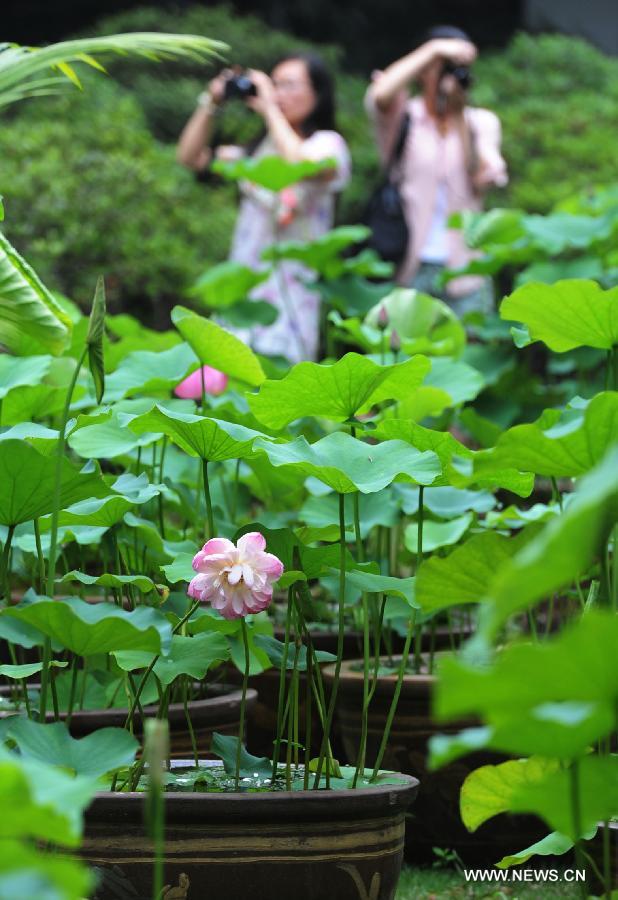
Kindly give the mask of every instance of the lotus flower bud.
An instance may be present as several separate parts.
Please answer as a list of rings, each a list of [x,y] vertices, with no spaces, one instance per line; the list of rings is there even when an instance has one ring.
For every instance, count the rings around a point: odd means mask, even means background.
[[[382,304],[379,309],[377,323],[380,330],[384,331],[388,327],[389,319],[388,313],[386,307]]]
[[[401,347],[401,340],[399,335],[396,329],[392,329],[390,337],[390,348],[392,352],[396,354],[400,351]]]

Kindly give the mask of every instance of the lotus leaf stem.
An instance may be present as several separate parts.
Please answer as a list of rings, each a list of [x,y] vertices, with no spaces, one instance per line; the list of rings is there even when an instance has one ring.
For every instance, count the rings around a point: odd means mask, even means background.
[[[240,713],[239,732],[236,753],[235,780],[235,788],[238,792],[240,780],[241,752],[243,743],[245,726],[246,698],[250,668],[250,656],[248,632],[245,618],[241,618],[241,630],[243,642],[245,660],[242,687],[242,692],[240,708]]]

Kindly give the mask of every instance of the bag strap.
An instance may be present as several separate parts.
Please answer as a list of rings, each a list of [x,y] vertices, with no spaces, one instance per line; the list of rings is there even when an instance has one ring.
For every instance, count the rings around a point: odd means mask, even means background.
[[[403,117],[397,139],[394,145],[389,159],[386,168],[387,175],[390,176],[394,167],[400,161],[408,136],[410,130],[411,120],[410,112],[406,111]]]

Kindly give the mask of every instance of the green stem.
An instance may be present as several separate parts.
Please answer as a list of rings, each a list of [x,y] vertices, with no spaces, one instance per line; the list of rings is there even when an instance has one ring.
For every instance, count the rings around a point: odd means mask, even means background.
[[[39,519],[35,518],[33,521],[39,572],[39,587],[40,593],[44,593],[45,589],[46,576],[45,571],[45,562],[42,547],[41,540]]]
[[[8,525],[7,537],[5,542],[0,560],[0,599],[9,596],[9,578],[8,578],[10,554],[13,536],[16,525]]]
[[[66,723],[67,729],[69,728],[73,710],[77,681],[78,670],[77,657],[75,656],[73,660],[73,663],[71,675],[71,681],[68,705],[67,710]]]
[[[51,639],[47,636],[44,641],[43,658],[42,662],[40,700],[39,709],[39,722],[45,723],[46,712],[47,708],[47,700],[51,658]]]
[[[160,656],[160,654],[156,654],[145,671],[140,681],[123,727],[126,729],[132,720],[141,695],[145,686],[147,680]],[[200,601],[198,598],[192,605],[183,618],[176,624],[172,630],[172,634],[178,633],[183,626],[190,618],[200,605]]]
[[[417,530],[417,554],[415,570],[415,576],[417,576],[419,568],[422,562],[423,552],[423,537],[424,515],[424,485],[419,486],[419,500]],[[414,655],[416,674],[420,673],[421,665],[422,633],[422,625],[416,627]]]
[[[273,756],[273,773],[272,775],[273,783],[276,776],[280,755],[283,725],[283,718],[285,702],[285,685],[287,673],[287,661],[288,657],[292,610],[294,599],[294,589],[291,585],[288,589],[288,598],[285,627],[283,655],[280,667],[279,679],[277,713],[277,721],[276,732]]]
[[[379,750],[376,759],[372,775],[370,780],[375,781],[378,776],[387,745],[400,696],[404,677],[406,671],[410,648],[415,628],[416,610],[413,610],[409,625],[404,647],[393,697],[385,725]]]
[[[242,686],[242,692],[240,710],[240,718],[236,757],[235,778],[235,790],[238,792],[240,779],[241,752],[243,743],[245,724],[246,698],[250,668],[250,656],[248,634],[245,618],[241,618],[241,629],[244,649],[245,663]]]
[[[309,769],[311,753],[312,719],[312,701],[313,679],[313,656],[312,647],[307,647],[306,680],[305,719],[305,748],[303,778],[303,790],[309,790]]]
[[[346,555],[346,543],[344,494],[339,494],[340,557],[338,619],[338,627],[336,660],[332,686],[329,702],[316,775],[313,788],[318,789],[322,770],[329,740],[335,710],[338,691],[343,657],[345,617]],[[330,777],[330,764],[328,764],[326,774],[326,784],[329,785]]]
[[[237,509],[238,503],[239,481],[239,473],[241,460],[240,458],[236,460],[232,495],[230,515],[232,524],[236,524]]]
[[[208,538],[210,539],[215,536],[215,528],[213,511],[209,485],[208,470],[208,460],[202,458],[202,463],[203,485],[207,516],[208,528]]]
[[[54,593],[54,585],[57,551],[57,544],[58,522],[60,509],[62,478],[62,465],[64,458],[66,423],[67,424],[72,397],[79,373],[87,355],[88,349],[86,344],[75,367],[67,393],[61,420],[56,451],[56,459],[54,491],[50,530],[50,542],[49,561],[47,577],[47,595],[53,599]]]
[[[356,788],[359,776],[364,773],[368,730],[369,692],[369,656],[370,652],[369,639],[369,613],[367,593],[362,591],[361,597],[363,616],[363,701],[361,717],[361,737],[356,767],[353,779],[352,788]],[[358,562],[364,562],[364,551],[361,534],[360,525],[359,492],[355,492],[353,496],[354,522]]]
[[[581,842],[582,829],[581,822],[581,808],[579,760],[575,759],[569,770],[570,792],[570,800],[573,830],[575,842],[574,845],[575,865],[577,869],[584,869]]]
[[[185,676],[183,680],[183,704],[185,716],[190,737],[195,767],[199,768],[199,761],[197,744],[188,706],[188,680]]]

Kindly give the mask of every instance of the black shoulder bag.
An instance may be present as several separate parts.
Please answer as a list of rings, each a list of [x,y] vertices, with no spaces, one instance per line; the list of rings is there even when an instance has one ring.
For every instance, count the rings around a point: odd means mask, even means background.
[[[394,169],[401,158],[410,128],[410,114],[406,112],[403,118],[399,134],[386,168],[386,174],[384,180],[374,191],[368,203],[362,222],[371,229],[371,235],[368,239],[367,246],[375,251],[383,260],[398,264],[405,258],[409,240],[409,227],[405,217],[403,204],[399,186],[394,179]]]

